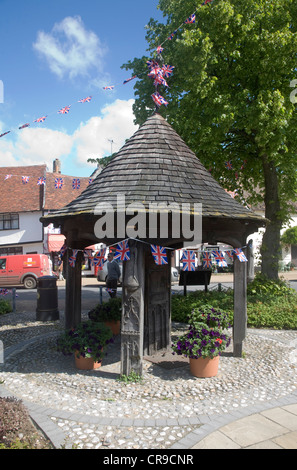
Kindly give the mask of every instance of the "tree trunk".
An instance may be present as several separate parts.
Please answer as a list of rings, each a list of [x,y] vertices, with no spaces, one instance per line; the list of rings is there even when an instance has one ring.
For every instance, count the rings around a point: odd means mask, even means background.
[[[276,168],[273,162],[269,162],[265,154],[262,158],[263,164],[265,187],[265,196],[264,200],[265,204],[265,217],[269,220],[263,237],[261,249],[262,261],[262,274],[266,275],[269,279],[276,280],[278,279],[278,268],[280,256],[280,231],[282,226],[282,222],[280,218],[280,203],[278,191],[278,177]]]

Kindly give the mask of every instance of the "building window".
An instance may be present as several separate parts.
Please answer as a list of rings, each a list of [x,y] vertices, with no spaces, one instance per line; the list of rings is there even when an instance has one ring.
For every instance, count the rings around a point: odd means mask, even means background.
[[[0,214],[0,230],[7,230],[18,229],[19,227],[19,215],[16,213],[12,213],[8,214]]]
[[[21,246],[17,247],[8,247],[0,248],[0,256],[7,256],[12,255],[23,254],[23,247]]]

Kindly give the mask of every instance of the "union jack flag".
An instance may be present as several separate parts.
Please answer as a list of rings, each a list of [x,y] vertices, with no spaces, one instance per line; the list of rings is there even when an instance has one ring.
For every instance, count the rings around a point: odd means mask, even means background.
[[[42,122],[44,122],[47,116],[43,116],[39,118],[38,117],[35,121],[34,119],[34,122],[39,122],[37,123]]]
[[[45,185],[46,181],[46,178],[44,177],[39,177],[37,183],[37,185]]]
[[[82,99],[77,102],[80,103],[90,102],[92,98],[92,96],[88,96],[88,97]]]
[[[134,76],[128,79],[124,80],[123,84],[125,84],[129,82],[137,77],[137,75],[134,75]]]
[[[7,289],[0,289],[0,295],[7,295],[10,291]]]
[[[162,68],[162,72],[164,77],[167,78],[171,76],[173,72],[173,69],[176,67],[169,65],[163,65]]]
[[[75,267],[76,260],[78,252],[78,250],[77,249],[73,249],[72,252],[72,256],[69,257],[69,263],[71,267]]]
[[[60,109],[60,110],[57,112],[61,114],[65,114],[69,113],[70,107],[71,105],[67,106],[64,106],[66,107]]]
[[[62,258],[67,250],[67,247],[64,243],[63,245],[60,249],[60,255]]]
[[[227,263],[224,257],[224,254],[218,250],[214,250],[216,251],[212,251],[212,255],[214,256],[215,260],[220,267],[227,267]]]
[[[151,251],[154,258],[156,264],[159,265],[168,264],[166,251],[165,247],[161,247],[156,245],[151,245]]]
[[[111,293],[115,292],[115,290],[110,288],[106,288],[106,290],[105,288],[106,292]]]
[[[195,252],[192,250],[185,250],[181,259],[181,261],[183,265],[183,271],[195,271]]]
[[[242,250],[243,249],[238,248],[233,250],[235,254],[241,263],[242,262],[246,262],[248,261],[245,255]]]
[[[212,266],[212,262],[211,253],[207,252],[203,252],[202,255],[203,268],[211,268]]]
[[[168,87],[168,85],[165,79],[160,75],[159,75],[155,78],[154,83],[154,85],[157,86],[160,84],[164,85],[164,86]]]
[[[63,178],[55,178],[55,188],[57,189],[61,189],[63,185]]]
[[[91,178],[89,178],[89,183],[90,185],[93,181],[93,179]]]
[[[162,104],[166,106],[168,105],[168,102],[157,92],[155,92],[155,93],[151,95],[151,96],[153,100],[157,106],[161,106]]]
[[[225,163],[227,169],[232,169],[232,165],[231,161],[229,161]]]
[[[92,258],[92,250],[90,249],[86,249],[85,248],[84,253],[88,258]]]
[[[147,64],[150,69],[154,68],[155,67],[159,67],[159,65],[157,61],[153,59],[151,59],[147,61]]]
[[[168,40],[172,40],[175,35],[177,32],[177,30],[176,30],[172,33],[171,34],[168,38]]]
[[[99,268],[103,266],[105,257],[106,249],[107,248],[102,248],[102,249],[98,251],[95,255],[93,259],[93,264],[94,266],[98,266]]]
[[[161,54],[163,52],[164,48],[160,45],[159,45],[156,50],[158,54]]]
[[[107,86],[103,87],[103,90],[110,90],[114,89],[114,86]]]
[[[6,180],[12,177],[12,174],[7,174],[4,179],[5,180]]]
[[[7,131],[7,132],[0,134],[0,137],[2,137],[10,133],[12,131]]]
[[[30,124],[28,123],[25,124],[19,127],[19,129],[23,129],[30,126]]]
[[[196,16],[194,12],[184,23],[187,24],[195,23]]]
[[[233,255],[233,250],[228,250],[224,253],[228,254],[226,255],[229,256],[232,260],[234,256]]]
[[[29,181],[29,176],[22,176],[22,182],[23,184],[27,184]]]
[[[162,70],[158,65],[150,69],[150,73],[149,71],[148,75],[150,78],[155,78],[159,76],[162,76]]]
[[[73,179],[72,184],[72,188],[75,189],[79,189],[80,187],[80,179]]]
[[[130,260],[130,251],[128,243],[128,240],[123,240],[125,241],[121,242],[118,244],[115,252],[114,259],[119,259],[122,261],[126,260]]]

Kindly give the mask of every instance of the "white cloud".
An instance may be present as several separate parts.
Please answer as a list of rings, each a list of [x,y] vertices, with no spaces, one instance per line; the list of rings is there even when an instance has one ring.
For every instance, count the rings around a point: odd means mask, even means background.
[[[112,146],[112,152],[118,151],[122,146],[127,138],[130,138],[137,128],[133,122],[134,116],[133,117],[132,107],[134,100],[132,99],[127,101],[121,100],[117,100],[111,104],[102,109],[102,117],[93,117],[84,124],[81,124],[79,128],[74,134],[74,139],[77,146],[77,161],[85,164],[88,158],[100,158],[111,153],[111,140],[113,141]]]
[[[72,138],[66,134],[61,132],[48,129],[32,129],[28,128],[17,134],[17,139],[14,143],[8,139],[4,140],[0,143],[0,159],[2,163],[2,166],[21,166],[42,164],[45,163],[51,171],[53,159],[60,158],[70,153],[72,146]]]
[[[85,29],[81,17],[77,16],[75,17],[66,17],[60,23],[56,23],[50,34],[40,30],[37,35],[37,39],[33,47],[47,62],[51,71],[62,79],[65,75],[73,78],[80,76],[86,76],[93,67],[102,72],[103,70],[103,59],[107,51],[107,49],[101,42],[98,36],[92,31]]]
[[[43,128],[27,128],[15,134],[13,133],[0,140],[0,158],[1,166],[18,166],[46,164],[51,172],[54,158],[60,158],[62,166],[62,173],[77,175],[76,163],[80,167],[88,165],[87,158],[100,158],[111,153],[111,144],[109,140],[113,140],[112,151],[116,152],[122,147],[126,139],[130,138],[137,129],[133,122],[134,117],[132,112],[133,98],[127,101],[117,100],[103,108],[100,116],[91,117],[86,123],[81,123],[77,130],[71,135],[64,132]],[[66,162],[67,156],[71,156],[72,165]],[[14,138],[12,141],[10,136]]]

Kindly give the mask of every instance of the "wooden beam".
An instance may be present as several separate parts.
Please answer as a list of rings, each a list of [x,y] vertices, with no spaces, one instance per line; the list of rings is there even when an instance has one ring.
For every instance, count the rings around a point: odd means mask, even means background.
[[[233,335],[233,355],[236,357],[242,357],[242,351],[243,341],[246,337],[247,325],[247,262],[240,262],[236,255],[234,257],[234,312]]]
[[[124,266],[122,292],[122,309],[121,342],[121,374],[128,376],[132,370],[137,374],[142,375],[143,343],[144,319],[144,291],[145,285],[144,252],[144,244],[131,240],[129,241],[130,253],[130,261],[125,261]]]
[[[81,279],[82,257],[82,252],[78,251],[75,267],[71,267],[69,263],[69,258],[72,254],[72,250],[68,249],[65,255],[66,269],[66,283],[65,306],[65,329],[71,329],[78,325],[81,321]]]

